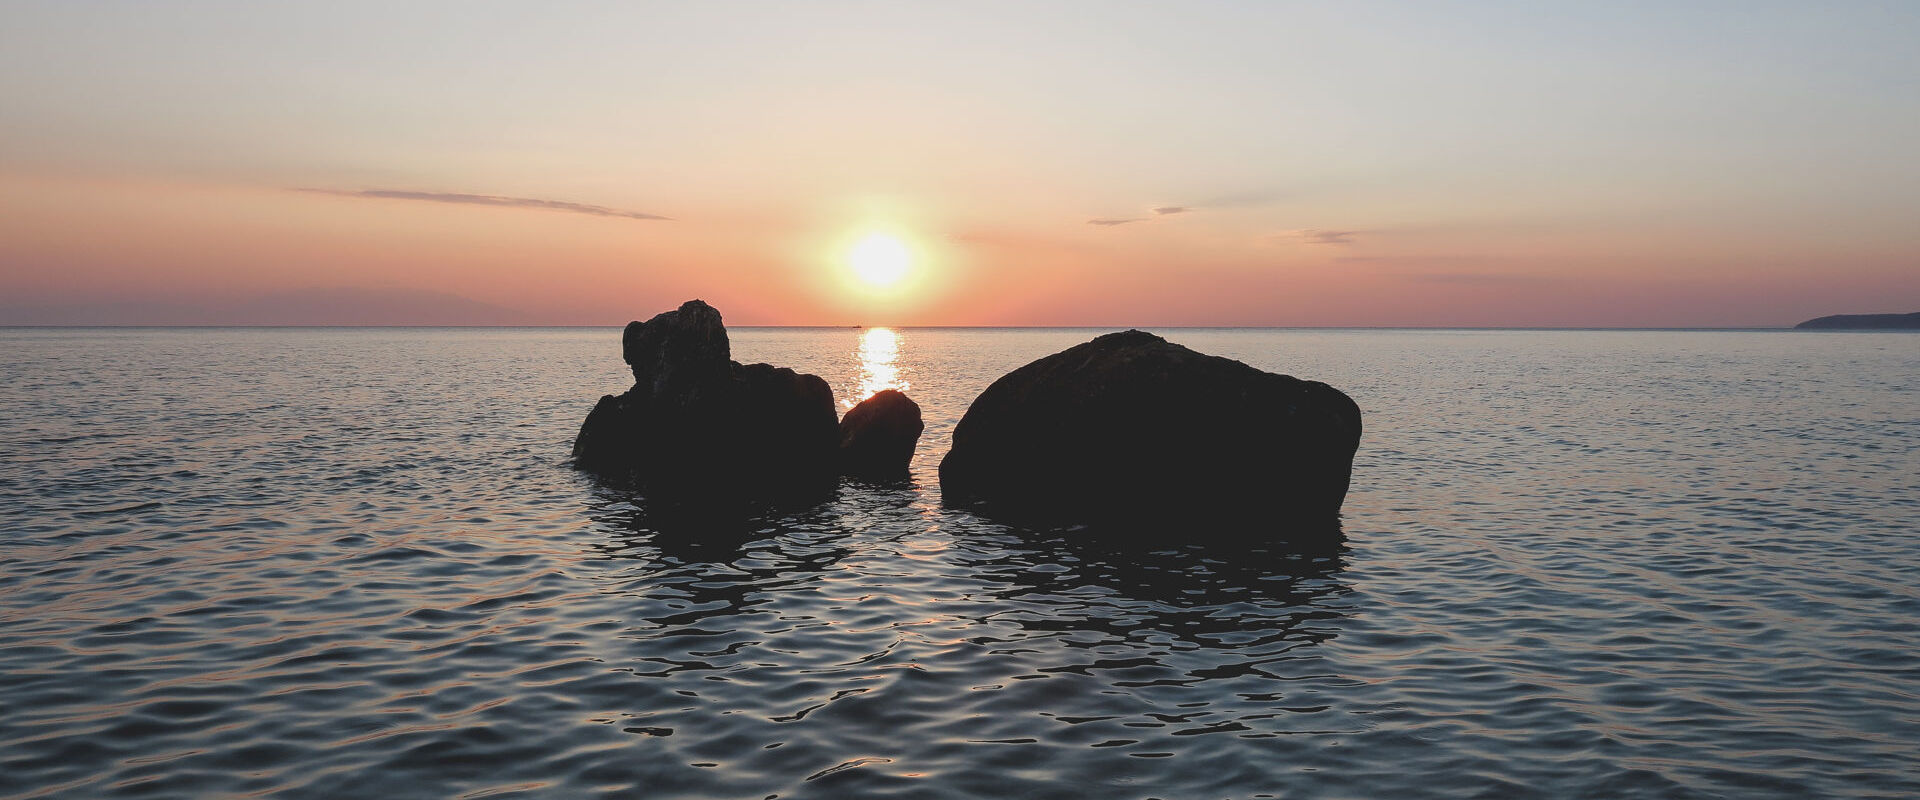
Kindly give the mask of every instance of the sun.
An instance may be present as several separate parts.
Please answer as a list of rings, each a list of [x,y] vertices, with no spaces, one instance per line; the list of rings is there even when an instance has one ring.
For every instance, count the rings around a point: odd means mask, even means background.
[[[912,262],[911,252],[903,241],[895,236],[877,232],[868,234],[852,247],[848,254],[848,264],[862,283],[872,288],[886,288],[898,283],[906,276]]]

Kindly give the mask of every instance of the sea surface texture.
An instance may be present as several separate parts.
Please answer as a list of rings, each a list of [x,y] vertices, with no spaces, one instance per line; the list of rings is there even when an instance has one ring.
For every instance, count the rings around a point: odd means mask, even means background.
[[[1175,342],[1343,388],[1367,415],[1338,552],[1314,556],[1265,547],[1257,529],[1240,545],[1205,544],[1178,528],[1148,546],[1108,546],[1081,531],[1028,531],[941,506],[935,468],[967,403],[1000,374],[1097,334],[1091,330],[735,329],[734,354],[822,374],[845,406],[876,388],[904,387],[928,418],[910,486],[845,485],[824,504],[724,520],[661,516],[642,499],[569,469],[569,442],[597,397],[628,386],[617,330],[39,330],[0,330],[0,797],[1291,798],[1912,798],[1920,790],[1920,334],[1779,332],[1162,331]]]

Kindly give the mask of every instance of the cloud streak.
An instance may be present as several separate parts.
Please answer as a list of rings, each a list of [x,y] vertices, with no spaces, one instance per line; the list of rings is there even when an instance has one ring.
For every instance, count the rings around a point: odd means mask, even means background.
[[[1329,230],[1309,229],[1296,232],[1304,243],[1319,245],[1341,245],[1352,244],[1359,231],[1345,230]]]
[[[1427,266],[1441,264],[1474,263],[1486,263],[1500,259],[1492,257],[1446,255],[1404,255],[1400,256],[1341,256],[1333,259],[1334,263],[1355,264],[1374,264],[1390,266]]]
[[[1261,194],[1248,194],[1225,197],[1210,203],[1182,205],[1170,205],[1147,208],[1151,216],[1119,218],[1099,218],[1088,220],[1088,224],[1108,227],[1124,225],[1139,222],[1149,222],[1162,217],[1193,213],[1215,208],[1251,207],[1270,203],[1272,196]],[[1317,242],[1320,243],[1346,243],[1342,242]]]
[[[475,194],[431,192],[379,189],[357,190],[342,190],[318,188],[297,188],[296,191],[345,197],[398,200],[409,200],[442,203],[560,211],[595,216],[638,220],[669,221],[670,217],[587,204],[553,200]]]

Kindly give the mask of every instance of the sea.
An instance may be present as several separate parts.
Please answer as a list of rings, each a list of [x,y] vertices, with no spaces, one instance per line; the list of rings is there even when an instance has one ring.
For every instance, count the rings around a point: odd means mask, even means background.
[[[1090,329],[733,329],[733,355],[822,375],[843,407],[879,388],[902,388],[923,407],[926,425],[907,485],[844,484],[822,504],[708,520],[656,513],[644,498],[571,469],[569,444],[595,399],[630,386],[617,329],[0,329],[0,798],[409,798],[1913,798],[1920,784],[1920,334],[1846,332],[1160,329],[1173,342],[1341,388],[1363,409],[1365,426],[1334,552],[1296,553],[1257,526],[1223,538],[1170,526],[1158,539],[1120,545],[1083,528],[1025,529],[942,505],[936,468],[967,405],[1000,374],[1104,332]]]

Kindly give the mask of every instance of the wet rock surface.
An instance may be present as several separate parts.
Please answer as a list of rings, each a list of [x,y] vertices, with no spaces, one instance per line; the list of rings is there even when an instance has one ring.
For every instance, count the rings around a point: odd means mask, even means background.
[[[742,365],[731,360],[727,334],[719,312],[702,301],[693,300],[644,322],[630,322],[623,335],[623,357],[632,369],[636,384],[626,394],[604,396],[589,414],[574,442],[575,466],[604,476],[631,479],[651,496],[661,499],[733,500],[778,499],[815,495],[830,490],[836,477],[838,430],[831,389],[820,377],[766,364]]]
[[[953,432],[953,446],[939,467],[945,499],[1015,516],[1123,527],[1199,520],[1240,522],[1232,531],[1256,534],[1337,535],[1337,517],[1348,487],[1362,423],[1357,405],[1342,392],[1322,383],[1266,372],[1229,359],[1203,354],[1138,330],[1106,335],[1038,360],[1000,378],[975,399]]]
[[[841,474],[871,480],[899,480],[907,477],[913,452],[924,427],[920,406],[898,390],[888,389],[876,393],[849,410],[839,424],[839,461]]]

